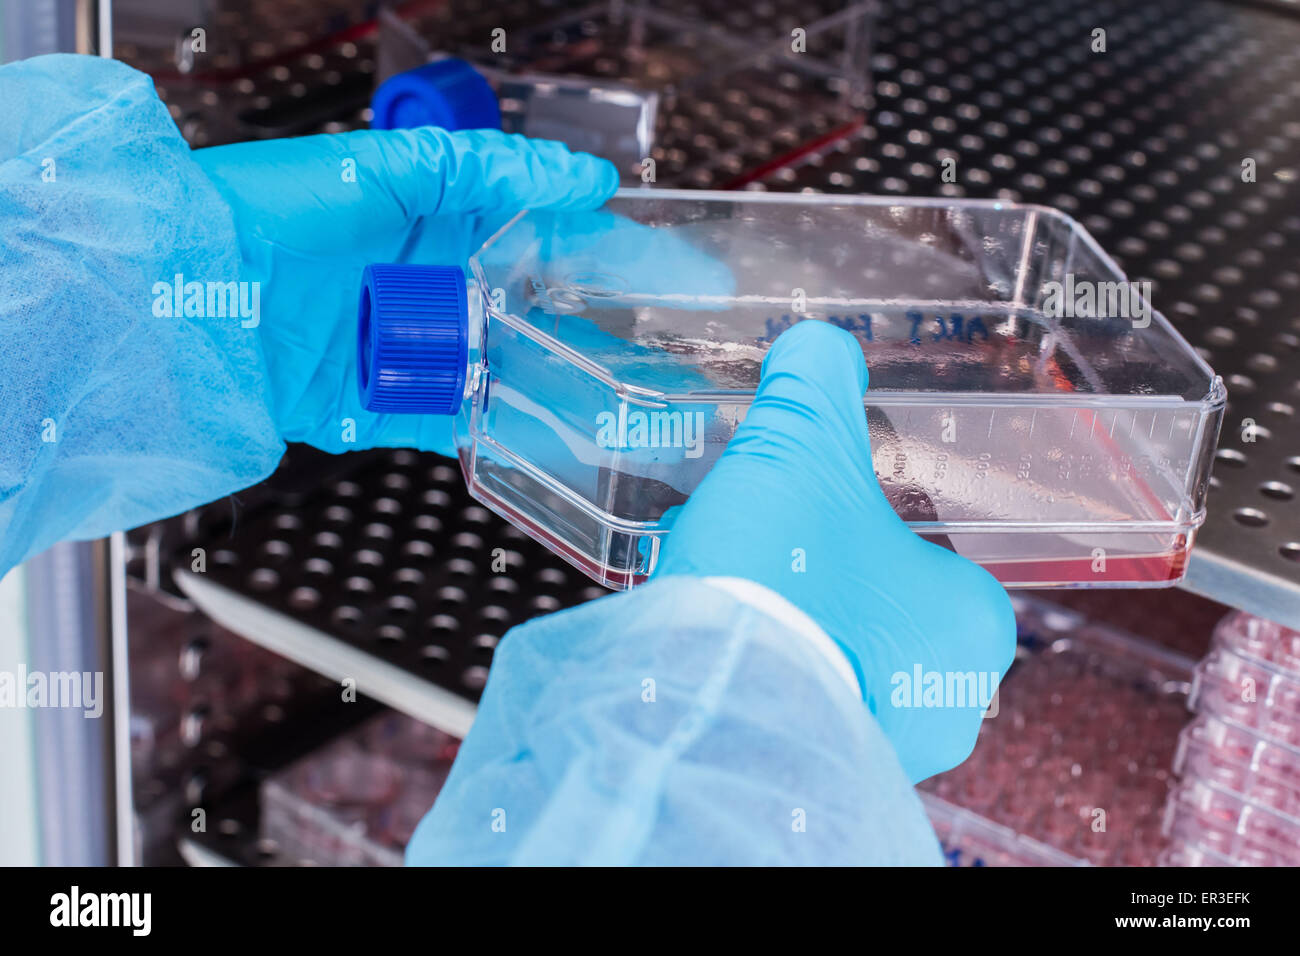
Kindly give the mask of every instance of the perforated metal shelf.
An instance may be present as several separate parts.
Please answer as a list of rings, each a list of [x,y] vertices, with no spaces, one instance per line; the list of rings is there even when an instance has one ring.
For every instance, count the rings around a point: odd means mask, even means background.
[[[498,641],[515,623],[607,594],[543,547],[472,500],[454,463],[437,455],[395,450],[362,456],[345,476],[325,481],[303,496],[275,497],[241,522],[237,535],[220,525],[211,526],[210,537],[191,540],[181,551],[173,574],[182,591],[213,620],[276,653],[337,681],[352,679],[359,692],[460,737],[468,731]],[[205,549],[206,571],[193,571],[193,547]]]
[[[1134,279],[1152,279],[1155,303],[1224,377],[1231,395],[1206,524],[1191,559],[1187,588],[1300,628],[1300,374],[1300,18],[1276,5],[1193,0],[948,0],[885,0],[876,22],[873,106],[864,125],[822,142],[776,120],[744,126],[740,143],[731,112],[782,88],[783,74],[772,72],[772,91],[754,90],[717,111],[694,104],[667,118],[680,145],[656,155],[667,176],[693,186],[1003,198],[1052,205],[1080,219]],[[439,611],[422,603],[451,582],[450,552],[408,556],[427,562],[419,596],[392,577],[376,576],[369,594],[340,588],[348,578],[409,568],[401,549],[416,526],[398,521],[383,564],[311,582],[305,562],[327,555],[294,550],[316,542],[289,540],[291,570],[262,592],[239,575],[277,556],[262,549],[287,529],[264,523],[289,510],[315,522],[313,487],[324,493],[355,476],[337,473],[287,494],[241,493],[257,520],[239,522],[235,534],[220,521],[224,503],[134,536],[154,585],[170,586],[158,572],[159,552],[200,542],[235,551],[239,562],[210,564],[206,582],[235,596],[235,604],[289,617],[373,660],[415,675],[407,690],[437,689],[472,707],[489,646],[509,623],[472,621],[434,639],[425,628]],[[182,74],[171,60],[174,44],[118,49],[121,57],[152,73],[181,130],[195,146],[255,137],[362,128],[375,59],[370,5],[362,0],[296,0],[272,4],[220,0],[208,36],[210,54]],[[525,26],[584,5],[577,2],[432,0],[398,5],[443,50],[470,49],[496,26]],[[467,607],[493,603],[477,590],[491,574],[492,546],[525,555],[524,576],[552,567],[570,579],[536,582],[559,607],[594,595],[568,567],[492,518],[480,551]],[[725,0],[675,3],[742,36],[812,15],[800,0],[739,4]],[[447,461],[397,458],[397,472],[414,480],[398,500],[444,490],[450,507],[470,506],[460,486],[431,477]],[[362,612],[352,637],[302,604],[313,586],[326,601]],[[415,614],[403,624],[387,619],[395,597],[418,597]],[[392,470],[383,452],[370,462],[347,462],[382,481]],[[513,622],[540,611],[521,598],[506,606]],[[375,549],[372,543],[342,535],[340,555]],[[1106,30],[1107,52],[1092,53],[1093,30]],[[1242,182],[1243,159],[1255,160],[1255,182]],[[253,845],[240,851],[248,863],[264,859]],[[947,159],[955,161],[955,182],[942,178]]]
[[[720,110],[686,102],[667,122],[675,144],[656,153],[667,174],[691,185],[895,194],[1000,197],[1055,206],[1080,219],[1134,279],[1152,280],[1155,302],[1224,377],[1230,396],[1207,519],[1190,563],[1186,588],[1293,626],[1300,625],[1300,310],[1300,19],[1280,5],[1249,5],[1207,0],[1109,0],[1083,5],[1070,0],[885,0],[875,23],[874,105],[864,126],[791,163],[769,169],[771,158],[795,157],[810,133],[768,114],[767,124],[735,126],[735,102]],[[322,12],[310,4],[219,4],[210,56],[182,75],[155,49],[126,50],[144,69],[152,68],[181,128],[196,144],[314,129],[337,131],[365,125],[364,97],[344,95],[350,77],[374,75],[374,34],[365,4],[334,0],[330,30],[320,34]],[[400,5],[404,15],[443,49],[477,48],[494,25],[526,28],[583,7],[571,2],[505,5],[452,2]],[[736,33],[765,35],[814,13],[793,0],[741,6],[719,0],[672,4]],[[618,60],[587,47],[576,66],[609,73]],[[1106,31],[1106,52],[1091,49],[1097,28]],[[1242,181],[1244,160],[1254,161],[1254,182]],[[945,160],[954,160],[955,182],[944,182]],[[785,79],[777,69],[769,80],[778,92]],[[739,91],[758,104],[761,90]]]

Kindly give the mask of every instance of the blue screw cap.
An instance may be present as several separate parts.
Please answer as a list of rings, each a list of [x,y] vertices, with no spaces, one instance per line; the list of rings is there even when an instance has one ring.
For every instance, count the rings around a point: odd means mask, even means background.
[[[496,96],[485,77],[466,61],[454,58],[445,58],[391,77],[376,90],[371,101],[371,129],[392,129],[436,126],[450,131],[466,129],[501,128],[501,115]]]
[[[360,396],[363,407],[374,412],[405,414],[453,414],[460,410],[468,365],[468,317],[466,279],[460,266],[372,264],[364,270],[359,306],[357,363]]]

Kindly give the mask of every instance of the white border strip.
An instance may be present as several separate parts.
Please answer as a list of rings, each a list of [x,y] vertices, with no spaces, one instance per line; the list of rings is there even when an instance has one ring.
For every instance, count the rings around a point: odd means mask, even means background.
[[[447,690],[279,612],[265,607],[209,580],[206,576],[178,568],[174,573],[176,584],[212,620],[265,648],[333,680],[355,679],[360,692],[440,730],[462,739],[468,732],[476,715],[477,705]]]

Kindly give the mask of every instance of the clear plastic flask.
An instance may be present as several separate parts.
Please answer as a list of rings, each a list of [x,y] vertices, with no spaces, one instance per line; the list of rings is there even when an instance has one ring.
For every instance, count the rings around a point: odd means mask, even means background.
[[[373,265],[367,270],[360,306],[358,362],[363,404],[376,411],[454,415],[460,464],[473,496],[600,582],[615,589],[632,586],[652,572],[673,516],[724,449],[752,401],[765,351],[782,331],[798,321],[826,321],[846,329],[860,341],[871,376],[865,404],[875,471],[890,502],[914,530],[982,565],[1008,586],[1161,586],[1181,579],[1203,511],[1225,396],[1223,383],[1077,223],[1053,209],[999,202],[625,189],[598,212],[521,212],[471,257],[468,279],[458,267]]]

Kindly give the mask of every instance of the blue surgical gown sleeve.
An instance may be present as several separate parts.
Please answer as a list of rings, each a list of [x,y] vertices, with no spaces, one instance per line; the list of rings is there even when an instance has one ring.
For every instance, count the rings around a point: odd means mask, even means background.
[[[272,472],[284,448],[268,409],[263,356],[256,334],[236,317],[204,318],[175,307],[175,283],[231,281],[240,278],[239,248],[230,209],[195,161],[148,77],[118,62],[91,57],[53,55],[0,66],[0,573],[61,539],[87,539],[181,512],[255,483]]]
[[[500,644],[477,716],[440,797],[407,846],[408,864],[623,865],[940,864],[936,837],[891,745],[866,708],[848,669],[827,636],[782,597],[746,580],[667,577],[633,590],[536,620],[511,631]]]

